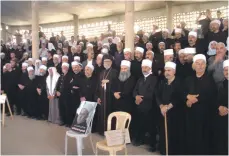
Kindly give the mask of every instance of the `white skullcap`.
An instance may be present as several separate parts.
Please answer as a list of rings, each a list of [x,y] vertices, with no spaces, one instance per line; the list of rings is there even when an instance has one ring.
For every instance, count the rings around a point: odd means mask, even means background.
[[[29,58],[28,61],[32,61],[33,63],[33,58]]]
[[[213,20],[213,22],[212,20],[210,24],[215,23],[219,25],[222,23],[218,20]]]
[[[183,30],[179,28],[175,28],[175,33],[181,33],[182,31]]]
[[[26,52],[22,55],[29,55],[28,52]]]
[[[162,30],[160,29],[156,29],[155,32],[160,32]]]
[[[206,59],[205,55],[202,54],[198,54],[193,57],[193,62],[196,62],[197,60],[201,60],[200,59],[205,61],[206,63]]]
[[[112,37],[108,37],[108,39],[112,39]]]
[[[71,63],[71,66],[74,66],[80,64],[78,62],[74,61]]]
[[[162,29],[162,31],[169,33],[169,30],[167,29]]]
[[[164,56],[170,55],[174,55],[173,49],[168,49],[164,50]]]
[[[22,67],[28,67],[28,63],[24,62],[23,64],[22,62]]]
[[[127,60],[122,60],[121,62],[121,66],[126,66],[130,68],[131,64],[131,62]]]
[[[136,51],[143,53],[144,53],[144,49],[141,47],[136,47]]]
[[[61,57],[63,58],[62,59],[66,58],[67,60],[68,58],[69,57],[65,55]]]
[[[131,49],[129,48],[125,48],[124,51],[124,53],[131,52]]]
[[[59,58],[59,55],[58,54],[54,54],[53,57],[58,58]]]
[[[42,65],[38,68],[41,69],[42,69],[46,71],[47,69],[48,68],[44,65]]]
[[[69,68],[69,64],[64,62],[63,64],[62,62],[62,67],[65,66]]]
[[[136,36],[137,38],[141,38],[137,35]]]
[[[109,43],[104,43],[103,46],[107,46],[109,48],[110,47]]]
[[[146,66],[151,68],[152,66],[152,61],[147,59],[144,59],[142,62],[141,66]]]
[[[108,54],[108,49],[104,48],[100,51],[104,54]]]
[[[185,54],[196,54],[196,48],[185,48],[184,51]]]
[[[185,52],[185,50],[184,49],[180,49],[178,53],[178,55],[186,53]]]
[[[98,57],[102,59],[103,58],[103,54],[98,54],[97,58]]]
[[[80,57],[78,56],[74,56],[74,61],[79,61],[80,63]]]
[[[35,69],[32,68],[34,67],[28,67],[27,70],[28,72]]]
[[[172,69],[176,70],[176,64],[173,62],[166,62],[164,68],[167,68],[165,67],[170,68],[174,68]]]
[[[89,47],[93,48],[93,46],[90,42],[89,44],[88,42],[87,47]]]
[[[83,42],[79,42],[79,44],[83,44],[84,46],[84,43]]]
[[[164,44],[165,46],[165,42],[159,42],[159,44],[157,45]]]
[[[228,67],[229,67],[229,60],[225,60],[223,63],[223,68]]]
[[[93,71],[94,71],[94,66],[90,63],[89,63],[85,66],[88,67]]]
[[[154,52],[150,50],[149,50],[149,52],[151,52],[154,57]],[[147,52],[148,52],[148,51]]]
[[[5,56],[5,53],[2,52],[1,51],[0,56]]]
[[[149,42],[145,45],[149,44],[152,45],[152,44],[153,43]]]
[[[197,37],[197,32],[194,31],[190,31],[188,35],[188,36],[192,36]]]
[[[42,61],[47,61],[47,58],[46,57],[42,57]]]

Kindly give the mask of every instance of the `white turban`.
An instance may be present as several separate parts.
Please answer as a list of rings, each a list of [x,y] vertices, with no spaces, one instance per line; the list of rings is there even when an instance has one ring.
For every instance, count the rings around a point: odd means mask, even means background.
[[[167,62],[166,61],[165,66],[164,68],[168,67],[166,68],[171,68],[175,70],[176,70],[176,64],[173,62]]]
[[[184,54],[185,52],[185,50],[184,49],[180,49],[178,53],[178,55]]]
[[[184,51],[185,54],[196,54],[196,48],[185,48]]]
[[[94,66],[90,63],[89,63],[85,66],[88,67],[93,71],[94,71]]]
[[[22,67],[28,67],[28,63],[24,62],[23,64],[22,62]]]
[[[198,54],[193,57],[193,62],[196,62],[198,60],[204,60],[206,63],[206,59],[205,55],[201,54]]]
[[[101,50],[101,53],[106,54],[108,54],[108,49],[104,48]]]
[[[28,72],[34,70],[33,67],[28,67],[27,70]]]
[[[225,60],[223,63],[223,68],[228,67],[229,67],[229,60]]]
[[[157,45],[164,44],[165,46],[165,42],[159,42],[159,44]]]
[[[42,61],[47,61],[47,58],[46,57],[42,57]]]
[[[131,49],[129,48],[125,48],[124,51],[124,53],[131,52]]]
[[[196,39],[197,35],[197,32],[193,31],[190,31],[188,35],[189,36],[194,36]]]
[[[144,59],[142,62],[141,66],[146,66],[151,68],[152,66],[152,61],[147,59]]]
[[[74,66],[80,64],[78,62],[74,61],[71,63],[71,66]]]
[[[80,57],[78,56],[74,56],[74,61],[79,61],[80,63]]]
[[[164,56],[170,55],[174,55],[173,49],[168,49],[164,50]]]
[[[141,47],[136,47],[136,51],[143,53],[144,53],[144,49]]]
[[[89,47],[93,48],[93,46],[90,42],[89,44],[88,42],[87,47]]]
[[[162,31],[169,33],[169,30],[167,29],[162,29]]]
[[[210,24],[215,23],[219,25],[222,23],[218,20],[213,20],[213,22],[212,20]]]
[[[58,54],[54,54],[53,57],[58,58],[59,58],[59,55]]]
[[[62,62],[62,67],[65,66],[69,68],[69,64],[64,62],[63,64]]]
[[[38,68],[41,69],[42,69],[46,71],[47,69],[48,68],[44,65],[42,65]]]
[[[84,43],[83,42],[79,42],[79,44],[83,44],[84,46]]]
[[[63,57],[62,55],[62,59],[65,59],[63,58],[68,59],[68,56],[64,55]]]
[[[98,57],[102,59],[103,58],[103,54],[98,54],[97,58]]]
[[[127,60],[122,60],[121,62],[121,66],[126,66],[130,68],[131,64],[131,62]]]
[[[30,58],[27,60],[33,62],[33,58]]]
[[[42,61],[38,59],[34,62],[36,63],[40,63]]]
[[[183,30],[179,28],[175,28],[175,33],[181,33],[182,31]]]

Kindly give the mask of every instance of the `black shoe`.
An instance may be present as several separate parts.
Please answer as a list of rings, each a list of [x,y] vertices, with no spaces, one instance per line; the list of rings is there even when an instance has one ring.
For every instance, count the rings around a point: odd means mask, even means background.
[[[142,141],[137,141],[135,140],[131,143],[135,146],[140,146],[144,144],[144,142]]]
[[[157,149],[156,146],[153,146],[149,148],[149,151],[152,152],[156,152]]]
[[[60,123],[59,126],[65,126],[65,124],[64,123]]]

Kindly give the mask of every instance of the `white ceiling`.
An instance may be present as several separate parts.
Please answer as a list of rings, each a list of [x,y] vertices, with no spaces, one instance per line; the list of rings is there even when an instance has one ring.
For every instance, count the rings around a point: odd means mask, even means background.
[[[119,14],[124,13],[125,9],[125,2],[123,1],[66,1],[39,1],[39,18],[40,24],[59,22],[72,20],[73,18],[72,14],[76,14],[80,16],[78,18],[83,19],[101,17]],[[1,1],[1,22],[10,25],[30,25],[32,16],[31,7],[31,1]],[[135,11],[147,10],[152,9],[156,9],[165,7],[165,1],[136,1],[135,4]],[[194,3],[189,1],[177,1],[172,3],[174,5],[178,5]],[[199,0],[195,1],[196,2]]]

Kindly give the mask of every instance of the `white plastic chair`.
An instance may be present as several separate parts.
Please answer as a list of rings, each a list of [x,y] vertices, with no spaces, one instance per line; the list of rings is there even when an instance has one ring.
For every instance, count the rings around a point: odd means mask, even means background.
[[[82,150],[84,149],[83,140],[85,138],[89,136],[90,136],[90,139],[93,151],[95,154],[95,151],[92,140],[91,132],[92,126],[94,115],[93,113],[93,118],[92,118],[88,128],[86,134],[81,134],[76,132],[72,130],[68,130],[66,133],[65,138],[65,155],[67,155],[67,151],[68,147],[67,149],[68,143],[68,137],[74,138],[76,139],[77,151],[77,155],[82,155]],[[94,112],[95,114],[95,111]]]

